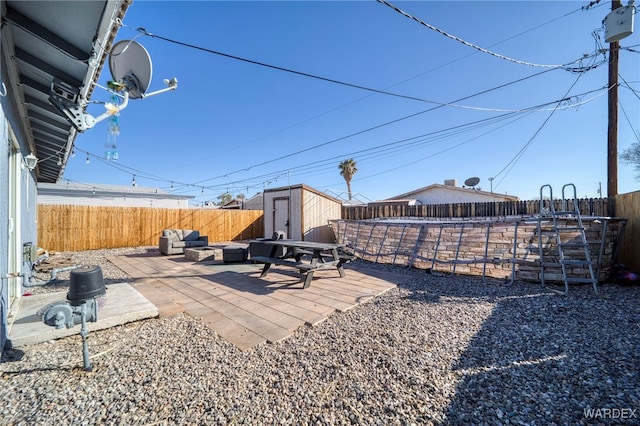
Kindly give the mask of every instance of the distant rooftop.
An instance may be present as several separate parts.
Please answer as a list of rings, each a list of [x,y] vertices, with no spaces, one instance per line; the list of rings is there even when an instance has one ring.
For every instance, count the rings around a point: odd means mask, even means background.
[[[164,198],[171,198],[190,199],[195,197],[188,195],[174,195],[158,188],[123,185],[70,182],[48,183],[40,182],[37,184],[38,190],[51,194],[60,191],[61,193],[68,194],[76,192],[81,193],[106,193],[149,196],[150,195],[160,195]]]

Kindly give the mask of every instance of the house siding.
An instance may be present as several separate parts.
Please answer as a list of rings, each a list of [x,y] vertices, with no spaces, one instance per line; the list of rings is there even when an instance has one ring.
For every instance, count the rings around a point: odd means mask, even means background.
[[[15,119],[16,115],[9,104],[5,104],[6,96],[0,105],[0,136],[2,140],[0,152],[0,168],[3,172],[0,182],[0,220],[4,225],[0,227],[0,289],[0,347],[5,347],[8,337],[8,322],[9,312],[15,308],[15,304],[22,295],[22,280],[30,277],[33,250],[24,251],[27,247],[37,248],[37,223],[36,188],[35,173],[21,166],[24,152],[29,152],[24,138],[18,130]],[[14,193],[15,208],[12,199]],[[15,291],[9,290],[15,287]]]
[[[386,201],[396,202],[401,201],[415,200],[423,205],[440,204],[468,203],[483,202],[517,201],[518,197],[505,194],[502,194],[464,187],[458,187],[453,184],[431,184],[431,185],[417,189],[413,191],[402,194],[392,197]]]
[[[411,196],[423,204],[444,204],[470,202],[482,202],[505,201],[512,198],[503,197],[497,194],[489,194],[481,192],[478,192],[472,189],[465,189],[461,188],[453,189],[442,187],[437,187]]]
[[[9,169],[8,164],[9,154],[8,150],[9,146],[8,141],[7,125],[2,105],[0,105],[0,136],[2,143],[0,143],[0,169],[2,173],[0,176],[0,195],[1,199],[0,206],[0,220],[2,224],[0,227],[0,253],[4,253],[0,258],[0,348],[4,348],[8,333],[7,325],[8,297],[8,290],[7,281],[5,278],[8,272],[8,256],[5,254],[9,253],[8,238],[8,227],[5,225],[9,223],[8,203],[9,185]]]

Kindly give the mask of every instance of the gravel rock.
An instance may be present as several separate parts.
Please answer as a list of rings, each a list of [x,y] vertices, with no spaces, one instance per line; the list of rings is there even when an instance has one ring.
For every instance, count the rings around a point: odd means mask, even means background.
[[[502,282],[462,276],[434,276],[423,271],[368,264],[371,269],[391,269],[405,275],[405,281],[396,288],[349,311],[335,314],[316,327],[303,327],[286,340],[242,352],[219,337],[196,318],[184,315],[142,321],[88,334],[93,371],[83,371],[80,336],[5,351],[0,366],[0,425],[60,424],[77,425],[108,424],[146,425],[245,424],[347,425],[478,424],[497,425],[640,424],[640,327],[640,287],[604,284],[598,298],[589,286],[572,287],[568,296],[561,296],[528,282],[505,286]],[[73,253],[74,259],[101,266],[106,280],[125,281],[129,278],[103,258],[107,255],[147,251],[153,247]],[[33,287],[34,292],[51,290],[52,285]],[[65,283],[62,275],[56,291]]]

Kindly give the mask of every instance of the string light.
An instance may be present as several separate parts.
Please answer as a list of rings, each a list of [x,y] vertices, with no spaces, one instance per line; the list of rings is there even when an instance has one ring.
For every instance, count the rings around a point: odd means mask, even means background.
[[[88,164],[90,163],[90,158],[88,152],[86,158],[85,163]]]
[[[137,185],[136,178],[135,180],[135,175],[134,173],[132,180],[132,186],[136,187]]]
[[[60,155],[58,155],[57,162],[56,164],[59,166],[63,165],[62,164],[62,161]]]

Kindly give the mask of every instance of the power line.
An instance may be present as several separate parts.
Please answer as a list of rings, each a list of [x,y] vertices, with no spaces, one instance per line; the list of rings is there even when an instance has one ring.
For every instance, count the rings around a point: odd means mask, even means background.
[[[197,50],[256,65],[289,73],[349,87],[385,95],[423,102],[432,103],[438,103],[426,99],[389,92],[360,85],[346,82],[331,78],[320,76],[305,72],[295,70],[258,61],[226,53],[203,47],[154,34],[141,27],[135,30],[138,31],[149,37],[159,39],[171,43]]]
[[[239,170],[220,176],[190,184],[180,183],[187,188],[191,187],[200,188],[212,188],[208,186],[201,186],[199,184],[244,171],[283,159],[324,146],[392,124],[396,123],[445,106],[450,106],[463,107],[454,103],[466,99],[519,82],[552,70],[548,69],[540,73],[481,92],[457,100],[450,103],[445,103],[430,101],[418,98],[410,97],[410,99],[437,104],[438,106],[401,118],[394,120],[330,141],[293,153],[251,166],[248,168]],[[145,35],[158,38],[167,41],[189,47],[198,49],[255,64],[323,80],[357,88],[368,90],[374,93],[379,93],[388,94],[396,96],[396,94],[367,88],[357,85],[353,85],[335,80],[316,76],[266,64],[222,53],[180,42],[163,37],[148,33],[143,29],[137,29],[144,31]],[[131,174],[143,175],[143,173],[132,168],[125,167],[120,171]],[[166,178],[153,175],[149,175],[149,179],[168,182]],[[560,108],[559,104],[552,110],[554,111]],[[108,162],[112,166],[116,167],[112,162]],[[563,99],[562,102],[567,102],[567,99]],[[527,110],[522,110],[519,112],[524,112]],[[403,94],[398,96],[405,97]]]
[[[261,162],[245,168],[236,170],[226,174],[198,182],[201,183],[236,173],[249,171],[254,168],[262,166],[287,158],[297,155],[347,139],[356,136],[393,124],[430,112],[443,107],[442,105],[434,107],[377,125],[331,140],[300,150],[271,159],[267,160]],[[552,71],[551,68],[531,75],[478,92],[457,99],[451,102],[458,102],[496,90],[509,86],[546,73]]]
[[[446,37],[482,52],[501,59],[518,64],[544,68],[563,68],[577,61],[574,61],[564,64],[549,65],[539,64],[514,59],[498,53],[489,50],[464,40],[424,21],[406,12],[385,0],[377,0],[378,2],[387,6],[404,16],[413,20],[424,26],[445,36]]]
[[[230,181],[212,185],[202,185],[202,181],[194,183],[187,183],[158,176],[121,164],[108,161],[77,146],[78,151],[94,157],[99,161],[109,166],[128,174],[135,175],[138,179],[142,178],[165,183],[171,183],[171,192],[175,194],[185,194],[200,189],[204,196],[204,191],[228,190],[230,186],[236,188],[259,188],[285,177],[292,172],[296,172],[296,177],[335,168],[335,161],[345,156],[358,156],[360,161],[383,157],[387,157],[394,152],[401,152],[406,153],[408,149],[414,149],[424,145],[465,133],[481,127],[507,119],[523,112],[530,113],[546,110],[547,105],[556,104],[556,110],[562,109],[561,105],[568,103],[570,96],[555,101],[530,107],[517,112],[511,112],[431,132],[386,143],[376,146],[331,157],[273,172],[233,181],[229,178],[229,174],[221,175]],[[419,162],[455,148],[469,142],[463,142],[413,162]],[[566,107],[581,105],[593,101],[597,96],[577,104],[570,104]],[[572,96],[576,98],[604,89],[598,89]],[[382,171],[369,177],[380,175],[397,169],[397,168]],[[485,135],[495,130],[485,131]]]
[[[547,117],[538,128],[531,137],[512,159],[499,172],[493,176],[494,179],[502,174],[506,170],[505,175],[495,184],[494,189],[497,189],[498,187],[510,172],[519,160],[537,137],[541,131],[546,125],[556,111],[555,109],[551,111]],[[565,98],[571,90],[577,83],[580,78],[583,74],[579,74],[576,79],[566,92]]]

